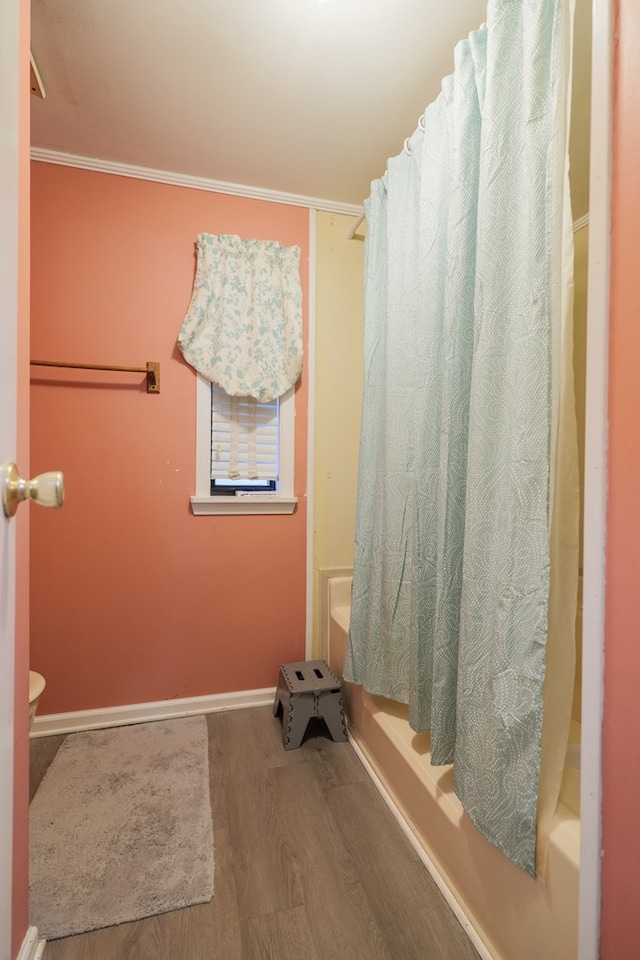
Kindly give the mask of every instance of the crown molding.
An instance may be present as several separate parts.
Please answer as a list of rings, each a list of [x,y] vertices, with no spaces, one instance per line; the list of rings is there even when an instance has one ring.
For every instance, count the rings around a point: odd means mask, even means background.
[[[137,179],[258,200],[303,207],[328,212],[349,215],[358,215],[361,211],[361,205],[286,193],[269,189],[214,180],[190,175],[87,157],[34,147],[31,151],[31,160]]]
[[[303,207],[325,212],[335,213],[363,218],[363,210],[362,205],[292,194],[270,189],[214,180],[190,175],[87,157],[36,147],[31,149],[31,160],[154,182],[252,199]],[[573,223],[574,232],[583,228],[589,221],[589,214],[585,214]]]

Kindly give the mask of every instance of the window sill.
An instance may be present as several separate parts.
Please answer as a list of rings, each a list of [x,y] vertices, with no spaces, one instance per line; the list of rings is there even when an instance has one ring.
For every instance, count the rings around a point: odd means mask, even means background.
[[[264,496],[255,495],[244,497],[228,496],[202,497],[194,496],[190,498],[192,513],[197,516],[216,515],[241,515],[292,514],[298,501],[298,497]]]

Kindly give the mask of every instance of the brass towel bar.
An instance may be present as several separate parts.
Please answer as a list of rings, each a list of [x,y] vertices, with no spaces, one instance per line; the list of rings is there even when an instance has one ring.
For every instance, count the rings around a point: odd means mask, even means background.
[[[32,360],[30,365],[68,368],[128,372],[145,373],[147,377],[147,393],[160,393],[160,366],[159,362],[147,362],[145,367],[141,367],[95,364],[71,363],[52,361],[46,361]]]

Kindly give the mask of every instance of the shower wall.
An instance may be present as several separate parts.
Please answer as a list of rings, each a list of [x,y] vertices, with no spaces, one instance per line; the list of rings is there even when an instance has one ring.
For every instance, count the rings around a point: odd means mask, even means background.
[[[321,627],[321,615],[327,592],[322,586],[324,577],[341,570],[351,570],[353,563],[357,477],[363,367],[363,245],[364,223],[353,240],[346,236],[355,223],[355,217],[319,212],[316,219],[316,251],[317,277],[315,357],[314,528],[313,550],[314,570],[313,626],[314,656],[325,657]]]
[[[300,246],[304,303],[308,300],[308,211],[303,208],[241,198],[36,162],[32,164],[32,359],[136,365],[160,361],[160,395],[146,394],[142,375],[31,368],[32,474],[56,468],[65,472],[67,499],[62,511],[31,510],[31,666],[48,680],[39,711],[44,714],[271,687],[276,683],[279,662],[304,659],[306,600],[306,533],[307,369],[296,389],[295,492],[299,499],[293,516],[193,517],[189,501],[195,482],[196,376],[176,347],[177,334],[189,302],[195,270],[195,243],[198,232],[231,233]]]

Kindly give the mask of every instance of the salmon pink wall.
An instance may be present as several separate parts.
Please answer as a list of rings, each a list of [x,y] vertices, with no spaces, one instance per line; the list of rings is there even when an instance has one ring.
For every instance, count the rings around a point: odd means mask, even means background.
[[[640,268],[640,6],[636,0],[619,0],[615,65],[610,336],[609,457],[609,500],[607,566],[603,778],[602,959],[611,960],[637,955],[640,938],[640,828],[637,815],[640,795],[640,605],[637,598],[640,581],[640,323]]]
[[[307,385],[305,372],[296,390],[295,512],[292,516],[193,517],[188,499],[195,491],[196,374],[183,360],[175,341],[190,298],[195,268],[195,240],[199,232],[231,233],[300,246],[304,301],[308,292],[308,210],[37,162],[32,165],[32,359],[135,365],[160,360],[160,395],[147,395],[141,375],[32,368],[32,473],[59,468],[65,473],[67,499],[62,511],[31,511],[31,663],[48,681],[39,713],[51,713],[275,686],[279,662],[304,659],[305,619]]]

